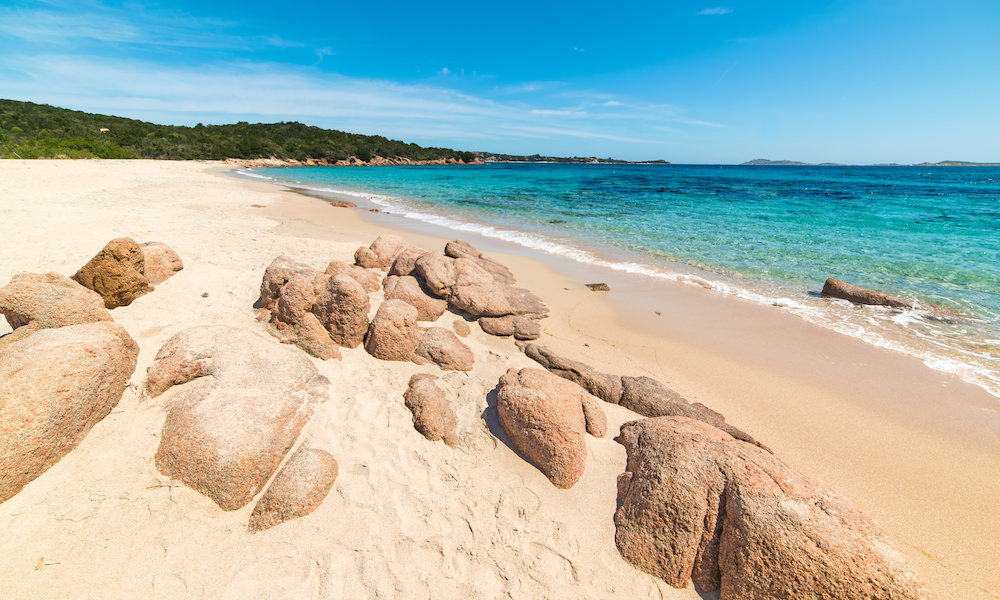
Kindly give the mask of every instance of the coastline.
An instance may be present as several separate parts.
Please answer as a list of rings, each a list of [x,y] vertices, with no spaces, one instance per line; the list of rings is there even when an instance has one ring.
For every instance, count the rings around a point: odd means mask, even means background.
[[[653,376],[725,415],[727,420],[771,446],[779,457],[831,486],[875,517],[940,598],[999,597],[1000,575],[988,566],[1000,562],[995,540],[1000,538],[1000,507],[989,500],[1000,494],[1000,431],[993,397],[977,387],[932,370],[915,360],[810,324],[782,311],[674,282],[644,283],[631,276],[533,252],[488,238],[460,235],[509,264],[521,285],[537,293],[551,308],[540,343],[606,371]],[[40,198],[39,183],[56,176],[59,183],[40,186],[62,195],[60,221],[19,233],[25,222],[41,224],[46,208],[23,209],[0,227],[7,239],[22,239],[35,254],[13,253],[0,266],[3,284],[18,270],[71,272],[114,234],[155,240],[184,231],[187,237],[170,242],[190,266],[205,270],[204,285],[211,301],[202,303],[173,291],[184,281],[166,283],[149,300],[163,303],[160,316],[184,314],[188,325],[239,315],[237,325],[255,327],[246,292],[258,285],[264,267],[278,252],[312,260],[370,242],[379,233],[393,232],[427,249],[441,247],[455,233],[419,226],[397,216],[328,206],[324,201],[267,183],[233,178],[225,164],[157,161],[4,161],[0,166],[12,198]],[[10,524],[11,544],[30,538],[43,524],[26,525],[21,517],[51,489],[43,482],[0,507],[0,523]],[[115,311],[116,320],[141,333],[142,361],[148,361],[170,331],[157,331],[138,304]],[[592,468],[605,475],[621,471],[623,452],[611,447]],[[490,350],[527,367],[510,339],[487,340]],[[127,423],[102,425],[84,443],[96,453],[102,435],[129,430]],[[607,501],[614,496],[604,489],[596,524],[602,536],[608,532]],[[133,398],[122,400],[128,415],[157,410]],[[583,499],[599,481],[587,478],[567,497]],[[52,470],[79,468],[86,454],[71,454]],[[590,292],[582,284],[607,280],[613,290],[607,294]],[[128,434],[145,450],[153,427]],[[575,517],[586,511],[565,501],[557,507]],[[74,509],[70,519],[87,522],[89,511]],[[139,553],[154,561],[160,552],[138,546]],[[176,216],[169,222],[156,221],[157,209]],[[185,490],[172,491],[185,502],[196,507]],[[622,416],[610,409],[613,432]],[[106,479],[122,461],[112,457]],[[668,588],[671,597],[695,597]],[[191,519],[208,519],[199,508]],[[232,267],[246,264],[254,268],[236,272]],[[103,194],[115,197],[114,203],[102,202]],[[557,495],[545,493],[543,507]],[[5,569],[0,579],[16,576]],[[239,253],[256,251],[251,260]]]
[[[983,570],[960,566],[996,564],[1000,557],[993,541],[1000,535],[1000,507],[984,516],[981,499],[986,488],[1000,494],[1000,413],[995,396],[953,375],[933,370],[919,360],[804,321],[782,310],[683,283],[659,281],[555,256],[500,240],[359,208],[353,211],[352,228],[370,233],[392,232],[417,245],[432,248],[458,236],[500,257],[517,275],[519,284],[538,293],[551,307],[554,317],[544,320],[542,344],[608,372],[647,375],[666,382],[693,401],[700,401],[772,446],[777,455],[832,486],[874,516],[927,578],[980,580],[967,593],[1000,597],[1000,575],[986,582]],[[308,223],[312,232],[345,227],[341,216],[334,217],[324,200],[279,182],[247,181],[250,185],[287,187],[302,199],[286,198],[279,216]],[[607,294],[590,292],[583,283],[607,281],[613,290]]]

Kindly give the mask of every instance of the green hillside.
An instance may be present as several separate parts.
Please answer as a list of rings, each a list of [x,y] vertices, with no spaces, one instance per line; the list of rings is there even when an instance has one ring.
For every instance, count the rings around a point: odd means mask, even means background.
[[[197,125],[193,127],[161,125],[125,118],[94,114],[20,101],[0,100],[0,158],[130,158],[219,160],[229,158],[253,158],[312,159],[334,161],[354,156],[365,161],[376,155],[388,158],[407,158],[412,160],[455,159],[472,161],[474,154],[445,148],[428,148],[378,136],[369,136],[308,126],[295,122],[264,124]]]

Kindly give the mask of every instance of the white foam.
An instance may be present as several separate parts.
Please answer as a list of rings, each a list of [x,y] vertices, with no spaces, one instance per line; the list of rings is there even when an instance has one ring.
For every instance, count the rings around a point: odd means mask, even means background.
[[[689,273],[675,272],[644,263],[608,260],[591,251],[576,247],[572,243],[536,233],[522,231],[415,210],[406,203],[393,196],[295,182],[295,186],[314,191],[365,199],[387,211],[415,221],[505,241],[527,248],[570,259],[581,263],[657,279],[693,285],[753,302],[781,308],[809,322],[856,338],[872,345],[912,356],[920,360],[930,368],[957,376],[1000,398],[1000,375],[995,368],[974,364],[894,341],[878,332],[888,321],[901,329],[912,330],[914,325],[926,323],[927,312],[916,310],[900,311],[879,306],[864,306],[860,312],[855,305],[845,300],[824,299],[823,304],[755,291],[732,282]],[[948,353],[967,354],[972,361],[985,360],[988,364],[991,359],[986,355],[965,351],[915,331],[909,332]],[[830,307],[850,310],[849,317],[837,317],[831,313]],[[276,179],[254,173],[246,175],[278,181]]]

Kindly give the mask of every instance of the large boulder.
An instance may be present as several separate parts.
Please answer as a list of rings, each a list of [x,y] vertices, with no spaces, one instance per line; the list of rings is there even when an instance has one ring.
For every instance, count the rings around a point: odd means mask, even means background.
[[[111,240],[104,248],[73,275],[72,279],[101,295],[104,300],[105,307],[109,309],[128,305],[137,298],[149,292],[152,288],[144,274],[144,253],[134,239],[125,237]]]
[[[264,530],[289,520],[307,515],[316,509],[330,492],[338,473],[338,466],[334,457],[327,452],[319,449],[300,447],[280,469],[271,484],[256,505],[249,519],[248,529],[253,532]]]
[[[402,300],[387,300],[381,304],[372,320],[365,338],[365,349],[371,355],[382,360],[399,361],[412,361],[420,338],[420,329],[417,324],[418,310]]]
[[[447,309],[447,302],[430,296],[422,290],[417,279],[411,276],[387,276],[383,285],[386,299],[398,299],[414,306],[418,311],[418,320],[425,321],[436,321]]]
[[[885,293],[853,285],[831,277],[825,281],[822,291],[822,296],[843,299],[857,304],[876,305],[905,309],[919,308],[919,304],[915,301],[892,296]]]
[[[883,531],[866,515],[838,495],[759,448],[738,441],[715,427],[683,417],[660,417],[625,423],[616,439],[627,449],[627,468],[618,479],[618,508],[615,514],[616,543],[623,557],[640,569],[676,587],[685,587],[690,579],[701,592],[718,591],[720,600],[740,599],[807,598],[816,600],[913,599],[928,597],[901,553],[886,540]]]
[[[405,406],[412,412],[414,428],[430,441],[442,440],[449,446],[456,446],[458,441],[456,430],[456,417],[443,391],[437,384],[438,377],[428,374],[416,374],[411,377],[407,390],[404,395]]]
[[[311,309],[334,342],[343,347],[354,348],[361,344],[368,328],[369,296],[367,288],[361,283],[347,274],[339,274],[328,278],[321,293],[316,297]]]
[[[0,338],[0,346],[11,343],[41,329],[112,320],[111,315],[105,307],[103,299],[95,292],[58,273],[37,274],[31,273],[19,273],[13,277],[8,285],[0,289],[0,310],[15,333]]]
[[[618,404],[641,415],[649,417],[670,416],[682,416],[701,421],[718,428],[738,439],[758,446],[766,450],[771,451],[747,433],[727,423],[722,415],[699,403],[690,403],[680,394],[665,384],[646,376],[636,377],[602,373],[583,363],[557,355],[542,345],[532,343],[524,346],[524,353],[553,373],[579,385],[593,395],[607,402]]]
[[[415,352],[416,356],[434,363],[444,370],[471,371],[474,364],[474,355],[470,348],[460,341],[453,331],[439,327],[420,329],[420,334]]]
[[[183,264],[178,254],[167,245],[161,242],[146,242],[139,245],[145,259],[143,273],[150,285],[158,285],[184,268]]]
[[[283,342],[296,345],[315,357],[322,359],[341,359],[341,354],[337,344],[319,316],[313,310],[320,295],[326,293],[328,280],[326,275],[292,275],[280,289],[278,297],[270,316],[268,331]],[[327,309],[334,310],[336,306],[328,299]],[[356,282],[347,278],[355,287],[361,288]],[[327,317],[332,316],[321,311],[320,315]]]
[[[184,330],[169,339],[160,349],[148,371],[146,390],[153,398],[176,386],[169,399],[168,411],[155,461],[160,472],[178,480],[209,497],[225,510],[234,510],[246,505],[262,488],[277,468],[313,412],[315,405],[327,399],[329,381],[319,373],[307,356],[297,349],[274,343],[251,332],[226,326],[202,326]]]
[[[285,255],[281,255],[274,259],[266,269],[262,279],[260,291],[260,298],[257,307],[269,310],[273,309],[285,284],[294,276],[307,276],[311,278],[318,275],[318,271],[310,266],[293,260]]]
[[[514,285],[515,279],[511,271],[503,264],[495,260],[484,255],[480,250],[463,240],[454,240],[447,243],[444,251],[445,255],[454,258],[465,258],[475,261],[481,268],[490,273],[495,280],[506,285]]]
[[[517,450],[543,472],[557,488],[569,488],[577,482],[584,472],[587,453],[585,432],[600,437],[606,432],[606,418],[594,399],[578,386],[540,369],[526,368],[520,370],[510,369],[500,379],[498,388],[497,413],[501,426]]]
[[[79,444],[95,424],[104,418],[120,400],[136,364],[138,346],[123,328],[111,321],[103,321],[43,329],[5,346],[0,354],[0,486],[0,503],[6,500],[44,472]]]

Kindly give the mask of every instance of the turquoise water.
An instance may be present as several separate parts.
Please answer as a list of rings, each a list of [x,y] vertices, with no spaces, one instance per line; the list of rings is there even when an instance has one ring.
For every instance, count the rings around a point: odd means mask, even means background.
[[[499,237],[541,250],[627,271],[674,279],[694,278],[704,285],[759,301],[781,305],[807,319],[919,357],[932,366],[957,373],[1000,396],[1000,168],[924,167],[787,167],[493,164],[484,166],[345,168],[324,167],[255,169],[257,175],[357,196],[407,217]],[[860,311],[812,295],[829,275],[895,294],[940,304],[978,317],[957,324],[880,309]]]

